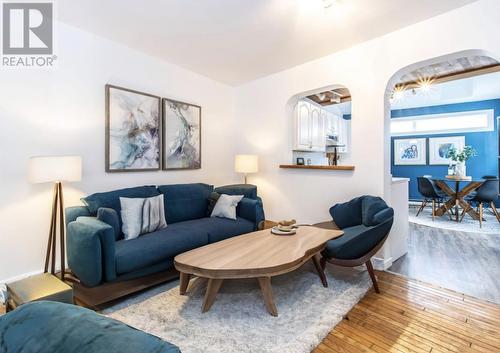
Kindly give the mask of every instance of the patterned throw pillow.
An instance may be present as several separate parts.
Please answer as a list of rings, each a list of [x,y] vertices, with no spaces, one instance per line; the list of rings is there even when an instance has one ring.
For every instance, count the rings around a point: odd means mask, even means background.
[[[158,196],[147,198],[126,198],[120,197],[122,224],[122,230],[125,240],[136,239],[139,235],[152,232],[166,227],[167,225],[165,218],[163,194]]]
[[[218,217],[231,219],[236,220],[236,208],[238,204],[245,195],[233,195],[221,194],[211,214],[211,217]]]

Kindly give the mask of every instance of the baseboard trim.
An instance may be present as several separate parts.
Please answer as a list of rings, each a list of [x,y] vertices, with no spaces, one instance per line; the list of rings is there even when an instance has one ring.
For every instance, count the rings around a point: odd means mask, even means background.
[[[372,258],[373,262],[373,266],[376,270],[383,271],[387,270],[388,268],[392,266],[393,260],[392,256],[386,259],[385,259],[374,257]]]
[[[6,284],[14,282],[33,276],[43,273],[43,270],[36,270],[38,271],[33,271],[25,273],[8,278],[0,280],[0,283],[6,283]]]

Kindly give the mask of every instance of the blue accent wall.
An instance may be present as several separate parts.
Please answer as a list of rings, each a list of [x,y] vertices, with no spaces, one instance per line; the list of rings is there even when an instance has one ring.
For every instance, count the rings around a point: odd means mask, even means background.
[[[391,111],[391,118],[458,112],[481,110],[494,109],[494,121],[495,127],[494,131],[481,132],[444,134],[421,135],[394,137],[391,138],[391,172],[394,177],[403,177],[410,178],[409,193],[411,199],[422,199],[418,191],[416,178],[423,175],[444,176],[447,174],[447,166],[439,165],[406,166],[394,165],[394,139],[401,138],[426,138],[452,136],[465,136],[465,141],[466,145],[471,145],[477,151],[478,156],[471,159],[467,162],[467,174],[478,179],[486,175],[499,175],[498,155],[500,155],[499,148],[499,138],[497,121],[497,117],[500,116],[500,99],[482,101],[456,104],[396,110]]]

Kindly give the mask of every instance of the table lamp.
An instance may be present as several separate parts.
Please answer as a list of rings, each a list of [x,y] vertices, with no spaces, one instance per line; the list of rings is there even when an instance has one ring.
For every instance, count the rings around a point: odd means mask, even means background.
[[[64,209],[62,185],[63,181],[69,182],[80,181],[82,173],[82,161],[80,156],[38,156],[29,158],[28,173],[30,183],[46,183],[50,182],[54,183],[52,207],[48,241],[46,253],[44,272],[47,273],[50,265],[50,273],[55,274],[56,245],[57,239],[57,222],[59,217],[60,252],[61,266],[60,278],[64,281],[65,273],[65,236]]]
[[[251,173],[258,173],[258,155],[241,154],[243,155],[235,155],[235,172],[244,174],[245,184],[247,184],[247,175]]]

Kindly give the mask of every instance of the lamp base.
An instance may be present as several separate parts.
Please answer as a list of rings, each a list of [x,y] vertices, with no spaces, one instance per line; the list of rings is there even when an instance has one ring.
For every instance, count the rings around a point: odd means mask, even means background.
[[[65,279],[65,236],[64,213],[62,182],[56,182],[54,185],[51,218],[46,254],[44,270],[44,274],[48,272],[50,267],[50,273],[54,275],[56,274],[56,254],[58,222],[59,220],[60,266],[61,266],[60,273],[60,278],[63,282]]]

